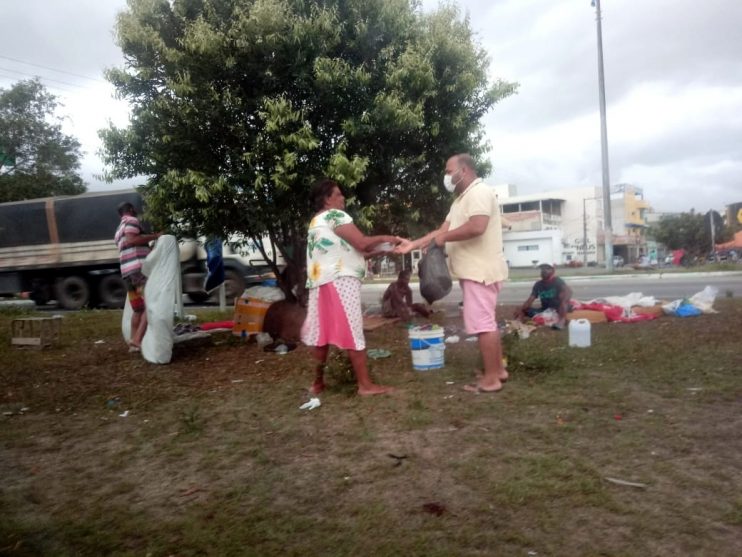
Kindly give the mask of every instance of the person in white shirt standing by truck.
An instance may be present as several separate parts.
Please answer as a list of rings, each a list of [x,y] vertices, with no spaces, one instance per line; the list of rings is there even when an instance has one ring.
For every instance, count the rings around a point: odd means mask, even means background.
[[[145,308],[144,289],[146,278],[142,272],[143,261],[150,252],[149,243],[159,237],[162,233],[145,234],[137,217],[137,210],[131,202],[125,202],[119,205],[118,210],[121,220],[114,237],[115,242],[119,250],[119,255],[121,274],[127,289],[127,295],[133,311],[131,326],[131,338],[129,342],[132,351],[137,351],[141,349],[141,343],[147,328],[147,320]]]

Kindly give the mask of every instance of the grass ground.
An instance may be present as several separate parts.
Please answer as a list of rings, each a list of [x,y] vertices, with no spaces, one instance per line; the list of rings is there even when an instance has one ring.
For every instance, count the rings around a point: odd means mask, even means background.
[[[600,555],[742,555],[742,412],[741,301],[726,298],[716,303],[719,314],[686,319],[664,317],[647,323],[593,325],[591,348],[568,348],[566,331],[539,330],[526,341],[506,336],[511,379],[499,395],[463,393],[477,360],[476,344],[464,341],[458,316],[435,316],[449,331],[461,333],[462,343],[448,345],[444,370],[413,372],[405,329],[394,325],[367,334],[368,346],[391,350],[391,358],[370,361],[373,377],[398,389],[392,396],[357,398],[345,357],[333,355],[321,408],[301,412],[311,378],[311,363],[305,347],[281,356],[227,335],[176,347],[171,365],[153,366],[126,351],[120,339],[120,311],[93,311],[65,314],[62,344],[40,352],[10,347],[10,313],[0,314],[0,555],[234,556],[299,555],[361,556]],[[637,483],[643,487],[612,483],[606,477]],[[203,311],[202,320],[222,317]]]

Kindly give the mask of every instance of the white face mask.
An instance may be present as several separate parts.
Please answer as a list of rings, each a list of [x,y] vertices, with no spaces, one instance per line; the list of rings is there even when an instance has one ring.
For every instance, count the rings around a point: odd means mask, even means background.
[[[452,193],[455,191],[456,185],[453,180],[453,174],[450,175],[446,174],[443,181],[445,189],[450,193]]]

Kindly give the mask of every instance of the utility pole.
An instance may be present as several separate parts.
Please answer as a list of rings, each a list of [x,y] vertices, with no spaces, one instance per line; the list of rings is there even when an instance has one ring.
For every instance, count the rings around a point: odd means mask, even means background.
[[[587,230],[586,209],[586,204],[587,198],[583,198],[583,264],[587,267]]]
[[[713,255],[715,261],[716,261],[715,244],[715,222],[714,211],[712,208],[709,212],[709,219],[711,231],[711,252]]]
[[[599,95],[601,126],[601,148],[604,224],[604,238],[606,265],[607,272],[613,272],[613,246],[610,189],[607,134],[603,56],[600,0],[593,0],[593,5],[596,9],[597,33]]]

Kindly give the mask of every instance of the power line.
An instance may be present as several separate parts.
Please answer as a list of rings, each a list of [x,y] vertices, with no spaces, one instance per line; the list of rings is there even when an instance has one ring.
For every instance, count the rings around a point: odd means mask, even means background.
[[[44,69],[77,77],[85,79],[92,81],[101,82],[106,82],[98,78],[94,78],[80,74],[69,72],[68,71],[28,62],[14,58],[0,55],[0,59],[3,59],[15,62]]]
[[[63,98],[69,99],[74,94],[79,94],[79,90],[73,90],[59,85],[51,84],[44,84],[46,88],[61,92],[63,92],[57,95],[58,97]],[[9,80],[14,81],[18,79],[17,77],[4,72],[3,68],[0,68],[0,76]]]
[[[73,87],[81,89],[85,89],[86,87],[81,85],[68,82],[48,77],[16,70],[10,68],[0,67],[0,69],[6,72],[10,72],[29,77],[33,77],[37,78],[41,80],[50,81]]]

